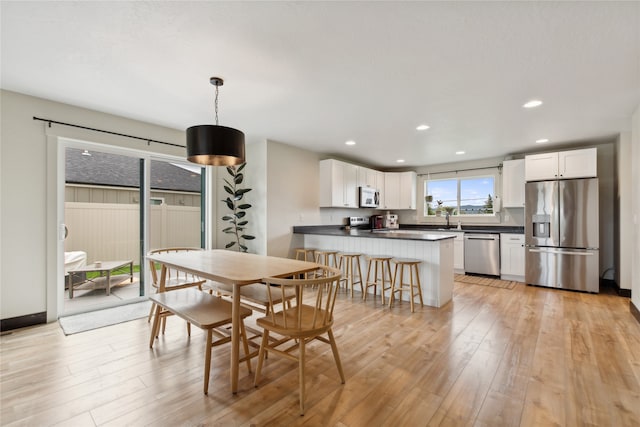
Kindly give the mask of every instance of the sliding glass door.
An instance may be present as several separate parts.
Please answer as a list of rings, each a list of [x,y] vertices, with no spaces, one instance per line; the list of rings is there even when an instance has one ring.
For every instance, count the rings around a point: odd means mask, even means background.
[[[170,247],[202,247],[204,231],[203,214],[203,182],[204,168],[195,167],[176,159],[111,147],[71,142],[63,144],[64,158],[64,233],[64,295],[61,316],[121,305],[145,299],[150,290],[148,268],[143,257],[149,250]]]

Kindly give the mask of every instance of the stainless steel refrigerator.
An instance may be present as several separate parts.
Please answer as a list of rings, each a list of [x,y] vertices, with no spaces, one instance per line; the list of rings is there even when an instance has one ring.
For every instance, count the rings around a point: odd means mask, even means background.
[[[527,284],[599,293],[599,245],[598,178],[578,179],[531,182],[526,183],[525,198],[525,241],[526,245],[525,270],[525,280]]]

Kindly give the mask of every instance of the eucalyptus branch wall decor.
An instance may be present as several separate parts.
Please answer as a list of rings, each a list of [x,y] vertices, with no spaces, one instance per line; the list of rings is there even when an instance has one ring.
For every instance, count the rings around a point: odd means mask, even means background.
[[[233,240],[225,245],[226,250],[235,246],[239,252],[247,252],[248,248],[244,243],[245,240],[252,240],[256,238],[253,235],[245,234],[245,230],[248,223],[246,216],[246,210],[251,208],[252,204],[244,203],[242,200],[245,194],[252,190],[249,188],[240,188],[245,175],[242,172],[246,165],[246,162],[238,166],[227,166],[227,171],[231,179],[224,179],[224,189],[228,196],[223,201],[232,214],[223,216],[222,220],[231,224],[222,230],[224,233],[232,235]]]

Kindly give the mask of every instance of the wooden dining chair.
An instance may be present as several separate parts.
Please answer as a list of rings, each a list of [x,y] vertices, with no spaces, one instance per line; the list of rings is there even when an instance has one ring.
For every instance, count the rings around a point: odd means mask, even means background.
[[[151,275],[151,283],[157,292],[155,293],[172,291],[185,288],[196,287],[201,290],[205,280],[193,274],[167,267],[165,280],[164,289],[160,290],[161,282],[161,271],[158,266],[154,261],[150,260],[149,263]],[[166,253],[188,252],[193,251],[201,251],[201,248],[179,247],[173,248],[163,248],[150,251],[148,255]],[[166,326],[166,316],[172,314],[163,310],[161,311],[162,321],[162,333],[164,334]],[[149,323],[155,312],[156,305],[152,300],[152,305],[148,317]],[[187,329],[190,336],[190,323],[187,323]]]
[[[335,339],[332,331],[334,306],[341,276],[340,270],[326,266],[320,266],[318,277],[312,278],[266,278],[262,280],[267,286],[267,293],[271,302],[284,298],[286,292],[293,289],[296,296],[291,302],[291,307],[285,307],[280,311],[271,311],[267,316],[256,319],[256,324],[264,329],[258,359],[254,382],[255,387],[259,383],[262,366],[267,352],[290,359],[298,361],[300,414],[304,416],[305,386],[305,357],[306,345],[314,339],[330,344],[336,365],[343,384],[345,379]],[[270,341],[270,333],[279,334],[282,338],[275,341]],[[297,355],[291,353],[298,349]]]

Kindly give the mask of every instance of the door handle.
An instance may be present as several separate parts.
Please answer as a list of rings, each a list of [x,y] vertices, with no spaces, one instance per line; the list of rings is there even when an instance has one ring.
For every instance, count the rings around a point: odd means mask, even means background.
[[[529,249],[530,252],[537,253],[548,253],[553,254],[570,255],[591,256],[595,254],[591,252],[579,252],[567,251],[548,249],[550,250],[533,249]]]

